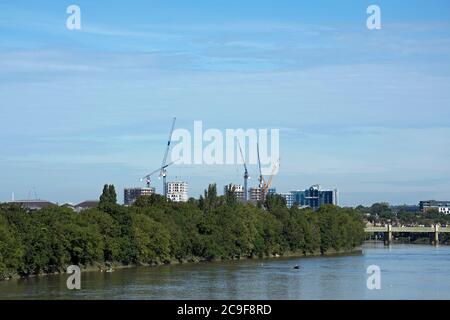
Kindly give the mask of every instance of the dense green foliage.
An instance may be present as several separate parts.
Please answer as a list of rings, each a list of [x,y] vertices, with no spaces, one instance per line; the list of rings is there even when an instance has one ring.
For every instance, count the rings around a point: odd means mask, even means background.
[[[114,207],[117,203],[117,196],[116,194],[114,185],[109,185],[105,184],[101,195],[99,199],[99,208],[103,210],[103,211],[110,212]]]
[[[364,237],[362,220],[358,211],[326,205],[316,212],[309,210],[287,209],[283,198],[271,195],[261,207],[239,203],[229,194],[218,197],[215,185],[211,185],[200,200],[191,199],[186,203],[173,203],[158,195],[139,198],[133,206],[127,207],[116,204],[115,192],[113,186],[105,186],[98,208],[76,213],[70,209],[56,206],[45,208],[38,211],[29,211],[21,207],[4,204],[0,206],[0,279],[14,274],[25,275],[62,271],[69,264],[89,265],[109,263],[138,264],[158,264],[179,261],[225,259],[234,259],[246,257],[259,257],[295,253],[325,253],[331,250],[348,250],[360,245]]]

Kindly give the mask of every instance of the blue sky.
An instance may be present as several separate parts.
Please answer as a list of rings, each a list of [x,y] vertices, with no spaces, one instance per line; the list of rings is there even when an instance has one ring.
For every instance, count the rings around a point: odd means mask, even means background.
[[[0,202],[9,200],[13,191],[17,198],[27,198],[35,190],[38,197],[60,202],[76,202],[97,197],[104,183],[114,183],[121,194],[123,187],[140,185],[139,178],[160,165],[171,117],[178,116],[177,127],[192,129],[194,120],[202,120],[206,128],[280,128],[281,168],[273,183],[279,192],[305,188],[312,184],[339,189],[341,204],[354,205],[385,201],[395,204],[415,203],[423,199],[450,199],[450,3],[444,0],[416,1],[131,1],[4,1],[0,2]],[[242,169],[236,166],[173,166],[169,177],[189,181],[192,196],[198,196],[209,182],[217,182],[220,187],[229,182],[241,183]],[[371,4],[380,5],[382,15],[382,30],[370,31],[366,28],[366,8]],[[66,8],[73,3],[81,7],[82,29],[74,32],[66,29]],[[252,167],[250,172],[256,184],[257,168]]]

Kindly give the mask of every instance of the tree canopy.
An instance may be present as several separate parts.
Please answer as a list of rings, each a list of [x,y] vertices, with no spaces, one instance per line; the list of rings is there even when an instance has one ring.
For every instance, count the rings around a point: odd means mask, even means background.
[[[36,211],[31,211],[19,206],[7,204],[0,205],[0,278],[16,275],[26,275],[63,271],[69,264],[88,265],[111,263],[155,265],[177,261],[191,261],[221,259],[234,259],[288,254],[294,252],[302,254],[325,253],[331,250],[349,250],[361,244],[364,237],[362,220],[359,211],[331,206],[324,206],[315,212],[309,209],[287,208],[283,198],[271,194],[260,207],[233,201],[231,193],[219,197],[216,185],[210,185],[199,200],[191,199],[186,203],[174,203],[160,195],[142,196],[130,207],[118,205],[114,186],[105,184],[98,207],[77,213],[68,208],[53,206]]]

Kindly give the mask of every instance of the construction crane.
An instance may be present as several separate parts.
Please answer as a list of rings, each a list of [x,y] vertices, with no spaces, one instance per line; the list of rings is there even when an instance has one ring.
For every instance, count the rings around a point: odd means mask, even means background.
[[[257,143],[257,154],[258,158],[259,176],[259,187],[261,194],[261,199],[264,200],[268,192],[268,190],[270,186],[274,175],[276,170],[279,166],[279,158],[277,161],[274,165],[269,179],[267,182],[262,174],[262,171],[260,157],[259,147],[259,143]]]
[[[154,174],[158,172],[160,173],[158,178],[163,178],[163,194],[165,198],[167,195],[166,179],[167,173],[167,167],[173,164],[175,161],[168,164],[165,162],[167,162],[167,158],[169,151],[171,142],[176,120],[176,117],[174,117],[170,131],[168,140],[165,152],[161,166],[161,167],[149,174],[140,179],[142,180],[140,181],[146,180],[146,183],[149,188],[151,180],[150,177]]]
[[[271,184],[276,170],[277,170],[280,164],[280,160],[278,158],[278,160],[274,165],[272,169],[272,171],[269,180],[266,182],[264,184],[262,188],[262,193],[264,196],[266,195]]]
[[[166,163],[168,154],[170,147],[172,136],[173,133],[176,120],[176,116],[175,118],[174,116],[170,132],[168,139],[166,150],[164,156],[161,167],[159,177],[162,177],[163,179],[163,194],[165,198],[167,194],[166,180],[167,172],[166,167],[167,169]]]
[[[147,187],[150,187],[151,181],[151,176],[161,171],[161,168],[160,168],[156,170],[147,175],[140,179],[140,181],[144,181],[145,179]],[[165,165],[164,169],[171,165],[176,162],[172,162],[166,165]]]
[[[243,154],[241,146],[239,142],[240,141],[238,141],[240,153],[241,155],[241,159],[242,159],[245,171],[244,172],[244,200],[247,201],[248,199],[248,191],[247,189],[249,176],[245,160]]]
[[[262,188],[264,186],[265,182],[264,178],[262,174],[261,163],[260,158],[259,145],[259,141],[257,144],[257,156],[258,160],[259,174],[259,188]]]

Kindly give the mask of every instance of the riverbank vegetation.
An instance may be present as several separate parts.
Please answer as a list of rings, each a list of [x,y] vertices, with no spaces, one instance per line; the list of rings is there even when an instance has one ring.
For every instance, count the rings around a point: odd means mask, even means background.
[[[118,263],[128,265],[152,265],[176,262],[223,259],[233,259],[282,255],[296,252],[306,254],[318,252],[324,254],[330,251],[351,250],[362,243],[364,236],[361,214],[355,210],[329,206],[322,207],[316,212],[308,209],[286,208],[284,199],[279,196],[269,196],[265,202],[255,205],[238,203],[232,192],[218,197],[215,184],[210,186],[199,200],[191,199],[186,203],[171,202],[158,195],[140,197],[133,206],[126,207],[116,203],[116,195],[113,186],[105,186],[98,208],[91,209],[78,213],[69,208],[54,206],[35,211],[31,211],[19,206],[6,204],[0,205],[0,279],[16,275],[23,276],[45,273],[61,272],[69,265],[74,264],[86,266],[109,263]]]

